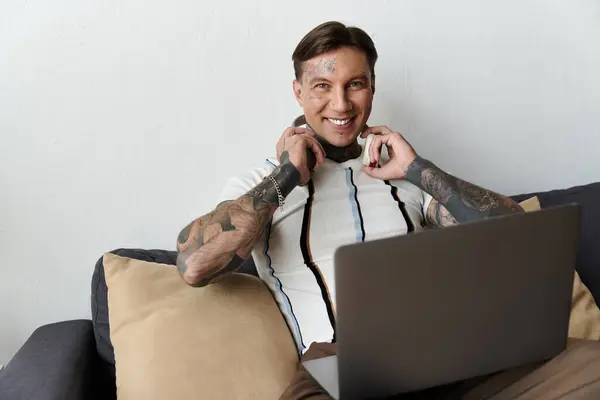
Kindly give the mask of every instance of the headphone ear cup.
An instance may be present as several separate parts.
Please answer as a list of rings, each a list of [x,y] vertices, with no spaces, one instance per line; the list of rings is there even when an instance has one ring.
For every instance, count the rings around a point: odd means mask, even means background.
[[[306,119],[304,115],[301,115],[294,119],[294,120],[292,124],[293,127],[299,127],[306,124]]]
[[[369,134],[366,139],[364,146],[363,153],[362,164],[366,166],[375,167],[376,163],[371,160],[370,157],[370,147],[372,143],[373,137],[374,139],[374,134]]]

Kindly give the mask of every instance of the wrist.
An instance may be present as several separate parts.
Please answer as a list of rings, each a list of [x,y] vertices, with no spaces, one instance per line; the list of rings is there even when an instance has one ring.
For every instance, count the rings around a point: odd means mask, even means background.
[[[300,182],[300,174],[298,170],[295,165],[288,160],[281,163],[272,173],[268,178],[271,179],[276,183],[279,188],[280,193],[283,198],[286,198],[291,192]]]
[[[437,179],[446,180],[448,176],[445,172],[438,168],[438,166],[417,154],[414,160],[408,167],[404,176],[404,179],[426,191],[428,191],[427,184],[428,186],[428,176],[434,173]]]
[[[408,166],[404,175],[404,179],[420,187],[422,180],[422,172],[428,169],[435,168],[435,165],[431,162],[421,157],[417,154],[412,162]]]

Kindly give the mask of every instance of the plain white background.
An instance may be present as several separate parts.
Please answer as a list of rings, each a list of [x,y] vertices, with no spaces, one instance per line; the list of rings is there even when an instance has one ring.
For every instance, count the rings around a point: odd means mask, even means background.
[[[4,364],[38,325],[66,319],[90,317],[90,279],[95,261],[106,251],[119,247],[173,249],[178,231],[192,219],[210,210],[226,178],[261,163],[273,153],[277,137],[300,111],[293,98],[291,54],[297,42],[312,27],[331,18],[360,26],[372,35],[380,54],[374,110],[370,125],[384,124],[402,132],[420,153],[454,174],[507,194],[566,187],[600,180],[600,50],[600,4],[596,1],[382,1],[217,1],[97,0],[3,0],[0,9],[0,361]]]

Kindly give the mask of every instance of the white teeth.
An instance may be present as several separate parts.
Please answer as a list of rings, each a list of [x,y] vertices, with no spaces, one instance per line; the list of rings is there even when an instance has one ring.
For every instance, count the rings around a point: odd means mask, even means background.
[[[328,118],[329,121],[336,125],[341,126],[346,124],[351,121],[351,118],[345,119],[346,120],[330,119]]]

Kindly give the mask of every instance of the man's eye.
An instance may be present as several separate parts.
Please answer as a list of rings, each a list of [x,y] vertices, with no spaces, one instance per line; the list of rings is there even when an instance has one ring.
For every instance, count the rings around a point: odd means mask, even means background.
[[[350,87],[357,88],[359,88],[363,86],[362,82],[358,81],[354,82],[353,81],[350,85]]]
[[[314,89],[327,89],[328,87],[328,85],[324,83],[321,83],[316,85],[315,84]]]

